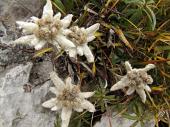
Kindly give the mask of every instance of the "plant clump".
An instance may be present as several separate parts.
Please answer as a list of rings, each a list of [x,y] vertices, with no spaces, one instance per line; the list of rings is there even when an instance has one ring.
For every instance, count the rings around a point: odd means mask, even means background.
[[[149,70],[154,68],[156,66],[153,64],[148,64],[145,68],[139,69],[134,68],[133,70],[129,62],[126,61],[125,64],[127,72],[127,75],[123,76],[122,79],[111,87],[111,91],[114,91],[119,89],[123,89],[124,87],[128,87],[128,90],[126,92],[127,95],[129,95],[136,91],[142,100],[143,104],[144,102],[145,104],[146,98],[145,90],[149,92],[151,92],[151,88],[146,84],[152,84],[153,80],[151,76],[147,74],[147,70],[148,72]]]
[[[71,119],[72,110],[74,110],[78,112],[82,112],[84,108],[85,109],[86,109],[90,112],[95,112],[95,106],[85,99],[93,96],[94,92],[81,92],[79,87],[78,85],[74,85],[71,83],[71,79],[69,76],[64,82],[59,78],[55,72],[51,72],[50,77],[53,82],[55,86],[56,87],[51,87],[51,91],[56,95],[56,98],[53,98],[43,103],[42,106],[47,108],[51,108],[52,111],[56,111],[61,110],[61,116],[62,122],[61,127],[66,127],[69,125],[70,117]]]

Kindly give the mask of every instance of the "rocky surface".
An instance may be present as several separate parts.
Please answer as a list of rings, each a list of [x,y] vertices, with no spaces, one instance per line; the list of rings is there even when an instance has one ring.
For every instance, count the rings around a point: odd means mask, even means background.
[[[34,85],[35,86],[40,85],[49,80],[49,74],[52,70],[53,72],[53,67],[52,62],[51,62],[48,60],[43,60],[43,61],[35,63],[31,72],[30,81],[30,83]]]
[[[1,43],[7,43],[11,40],[13,40],[18,37],[19,31],[17,30],[16,23],[15,25],[16,20],[27,20],[29,17],[34,16],[39,16],[40,12],[41,14],[43,4],[42,0],[1,0],[0,3],[0,37]]]
[[[29,62],[24,65],[19,65],[6,71],[0,75],[0,110],[0,127],[50,127],[54,127],[55,116],[53,113],[42,108],[41,103],[45,101],[46,99],[47,93],[49,92],[49,88],[51,84],[50,80],[46,82],[40,86],[33,88],[32,89],[31,84],[28,83],[29,79],[30,72],[32,67],[32,63]]]
[[[95,127],[130,127],[135,123],[136,126],[134,127],[155,127],[154,117],[152,117],[149,119],[142,121],[145,123],[142,125],[141,126],[140,122],[137,122],[136,124],[136,120],[128,119],[120,115],[116,115],[118,114],[115,112],[113,112],[110,116],[109,114],[111,113],[107,113],[102,116],[101,121],[96,123],[94,126]],[[135,116],[135,114],[131,114],[131,116]],[[150,115],[149,113],[148,115]]]
[[[21,46],[14,47],[8,44],[12,41],[21,36],[21,30],[17,28],[16,21],[20,20],[24,21],[27,20],[32,16],[38,16],[41,14],[43,5],[45,2],[45,0],[44,1],[44,2],[41,0],[0,0],[0,66],[7,66],[7,65],[15,63],[21,63],[30,59],[31,59],[31,56],[34,50],[29,47]],[[1,71],[1,67],[0,68]]]
[[[32,52],[29,48],[27,52],[26,50],[28,49],[24,48],[22,47],[24,46],[17,46],[14,48],[6,48],[0,49],[0,66],[6,66],[16,63],[22,63],[26,61],[28,61],[32,58],[33,54],[33,50]],[[30,50],[31,52],[28,51]]]
[[[29,19],[29,17],[34,16],[38,16],[41,14],[43,5],[44,4],[42,0],[0,0],[0,110],[0,127],[54,127],[55,114],[41,107],[42,102],[46,101],[48,96],[49,88],[51,84],[49,80],[49,72],[52,71],[52,65],[49,61],[44,59],[40,61],[36,60],[34,62],[34,67],[32,63],[26,61],[31,61],[34,54],[34,50],[32,48],[24,46],[17,46],[15,47],[8,45],[10,41],[15,39],[21,36],[21,30],[18,29],[16,25],[16,21],[20,20],[24,21]]]
[[[18,29],[15,22],[18,20],[28,20],[32,16],[37,16],[39,17],[42,11],[43,0],[0,0],[0,110],[0,127],[54,127],[55,115],[54,113],[47,109],[42,108],[41,103],[49,99],[49,88],[51,84],[49,80],[49,73],[53,68],[52,64],[49,59],[44,59],[40,60],[36,59],[33,63],[25,61],[31,61],[32,57],[35,51],[29,47],[20,46],[13,48],[15,47],[7,46],[9,42],[21,36],[21,30]],[[135,121],[124,118],[117,116],[113,118],[106,115],[101,118],[101,120],[93,127],[110,127],[110,120],[112,126],[117,127],[127,127],[134,123]],[[154,123],[152,120],[147,122],[145,127],[154,127]],[[65,65],[57,64],[57,66],[62,66],[62,72]],[[139,123],[136,127],[140,127]],[[64,73],[61,74],[63,77]]]

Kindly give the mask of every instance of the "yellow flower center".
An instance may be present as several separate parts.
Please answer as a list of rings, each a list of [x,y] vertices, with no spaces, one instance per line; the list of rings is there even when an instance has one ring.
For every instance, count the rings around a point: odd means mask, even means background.
[[[62,105],[68,107],[72,107],[77,105],[81,102],[79,102],[79,98],[78,93],[79,95],[80,91],[79,87],[75,86],[70,90],[70,89],[65,88],[61,94],[57,97],[57,100],[61,102]]]
[[[69,35],[68,33],[68,38],[76,44],[79,45],[86,43],[87,37],[87,36],[78,26],[74,26],[69,29],[72,31]]]
[[[136,70],[132,71],[131,71],[127,73],[127,77],[129,78],[130,84],[131,85],[136,86],[140,86],[142,84],[151,84],[152,83],[152,79],[150,75],[147,74],[147,72],[140,70],[136,71]]]
[[[39,27],[36,31],[34,31],[35,36],[40,39],[45,40],[54,40],[56,36],[60,30],[62,26],[61,22],[60,21],[60,20],[54,22],[45,20],[44,19],[40,19],[37,23]]]

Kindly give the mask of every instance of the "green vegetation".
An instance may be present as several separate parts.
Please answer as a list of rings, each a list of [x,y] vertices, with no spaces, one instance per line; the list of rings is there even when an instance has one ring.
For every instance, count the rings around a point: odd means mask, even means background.
[[[131,126],[135,126],[139,121],[143,126],[143,120],[150,119],[149,112],[154,115],[157,127],[159,126],[163,127],[165,125],[170,126],[170,120],[169,116],[170,110],[170,56],[170,0],[53,0],[53,5],[56,12],[59,11],[64,15],[71,13],[74,15],[72,25],[78,25],[84,27],[89,26],[98,22],[101,24],[99,31],[96,34],[97,39],[89,43],[95,57],[95,63],[90,64],[84,60],[84,57],[78,57],[78,63],[66,56],[63,52],[55,55],[53,60],[58,70],[63,76],[63,72],[74,77],[76,82],[79,77],[80,79],[82,87],[82,91],[91,91],[95,90],[96,92],[95,96],[90,99],[95,106],[97,111],[93,114],[85,111],[82,113],[75,113],[72,117],[70,124],[70,127],[91,127],[96,121],[100,120],[102,114],[107,111],[111,110],[116,111],[125,117],[137,121]],[[125,61],[129,61],[134,67],[143,67],[147,64],[152,63],[156,65],[156,68],[149,72],[152,76],[154,81],[152,85],[150,85],[152,92],[147,94],[147,100],[145,104],[142,103],[138,95],[134,94],[125,97],[124,91],[120,90],[111,93],[109,88],[119,80],[119,75],[124,76],[122,75],[126,74],[124,64]],[[44,49],[38,52],[35,57],[39,56],[45,53],[51,53],[52,49]],[[127,112],[134,112],[137,116],[132,116]],[[57,122],[61,120],[57,120],[56,127],[58,127]]]

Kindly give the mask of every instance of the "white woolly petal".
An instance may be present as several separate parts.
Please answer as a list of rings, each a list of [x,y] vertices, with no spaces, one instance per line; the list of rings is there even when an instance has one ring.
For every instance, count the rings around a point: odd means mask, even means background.
[[[133,87],[129,87],[127,91],[126,90],[126,95],[131,95],[133,92],[134,94],[135,88]]]
[[[69,48],[75,47],[74,43],[69,40],[64,36],[62,35],[58,35],[56,38],[56,40],[63,49],[71,49]]]
[[[45,41],[40,41],[33,47],[37,50],[39,50],[43,48],[46,43]]]
[[[147,79],[148,77],[147,84],[152,84],[153,82],[153,80],[151,76],[149,74],[148,76]]]
[[[42,18],[49,19],[51,20],[53,16],[53,13],[51,0],[47,0],[46,4],[43,9],[43,11]]]
[[[63,25],[64,28],[70,27],[69,26],[72,20],[73,15],[72,14],[68,14],[68,15],[64,17],[61,21]]]
[[[90,112],[95,112],[95,106],[93,104],[86,100],[85,100],[81,103],[81,107],[84,109],[88,110]]]
[[[87,43],[92,41],[96,38],[93,34],[92,36],[88,36],[86,41]]]
[[[69,57],[71,57],[77,59],[77,53],[76,48],[70,48],[69,50],[68,48]]]
[[[151,92],[151,88],[147,85],[145,85],[145,90],[149,92]]]
[[[72,32],[71,30],[67,29],[62,29],[61,32],[62,30],[62,34],[66,36]]]
[[[38,44],[39,43],[39,39],[36,37],[34,37],[34,40],[33,38],[30,44],[32,46],[34,46]]]
[[[69,125],[69,121],[71,120],[64,120],[66,121],[62,121],[61,127],[68,127]]]
[[[78,112],[82,112],[83,110],[83,108],[79,107],[73,107],[74,110]]]
[[[57,105],[56,105],[50,109],[52,110],[50,111],[56,111],[61,109],[61,106]]]
[[[141,70],[148,71],[152,69],[155,68],[155,65],[153,64],[149,64],[145,66],[146,67]]]
[[[33,35],[25,35],[27,36],[23,36],[19,38],[12,42],[14,44],[29,44],[30,45],[32,40],[36,37]]]
[[[55,87],[50,87],[50,89],[49,89],[52,93],[57,94],[57,91]]]
[[[42,106],[46,108],[51,108],[55,106],[56,102],[56,98],[53,98],[43,103]]]
[[[33,33],[37,28],[38,30],[38,25],[34,23],[29,22],[17,21],[16,22],[19,26],[19,27],[23,28],[23,32],[27,34]]]
[[[83,44],[83,50],[84,54],[86,57],[88,62],[90,63],[94,62],[94,57],[90,49],[86,43],[84,46]]]
[[[94,95],[95,92],[82,92],[78,94],[80,95],[80,96],[84,98],[88,98]]]
[[[61,48],[57,41],[53,41],[52,44],[56,47],[58,51],[61,51]]]
[[[71,117],[72,111],[72,109],[64,107],[62,108],[61,117],[62,121],[66,121],[65,122],[67,121],[69,123]]]
[[[83,27],[80,28],[83,33],[86,33],[86,29]],[[78,28],[79,28],[79,27],[78,26]]]
[[[55,73],[54,71],[50,73],[50,78],[56,87],[58,91],[59,90],[63,87],[64,87],[65,83],[60,79],[56,73],[56,71]]]
[[[81,46],[77,46],[77,54],[80,54],[78,55],[83,56],[84,52],[83,54],[83,47]]]
[[[99,28],[100,24],[98,23],[95,24],[87,28],[86,29],[86,33],[89,35],[93,35]]]
[[[136,89],[136,91],[142,100],[143,103],[145,103],[146,99],[146,95],[144,89]]]
[[[129,81],[126,76],[122,78],[122,79],[112,86],[110,90],[113,91],[121,89],[127,86],[128,86],[129,82]]]
[[[61,13],[59,11],[58,13],[54,15],[54,21],[56,21],[60,20],[61,16]]]
[[[69,78],[66,78],[65,82],[66,86],[70,88],[71,89],[74,85],[73,86],[71,77],[67,77]]]
[[[40,19],[34,16],[32,16],[31,19],[33,22],[38,23],[36,22]]]
[[[140,83],[137,87],[139,89],[144,89],[145,88],[145,84],[144,83]]]
[[[132,71],[132,67],[130,63],[128,62],[130,61],[126,61],[125,64],[125,65],[127,72],[130,71]]]

